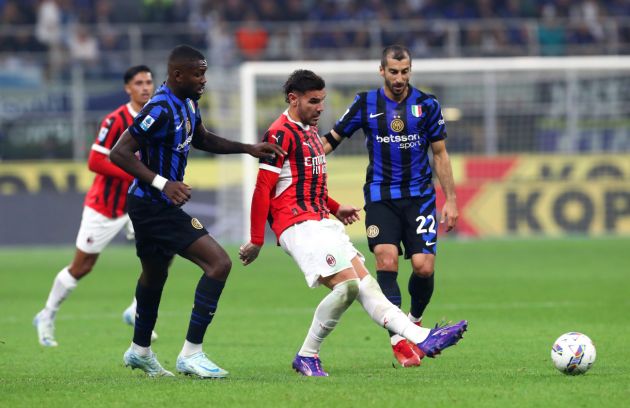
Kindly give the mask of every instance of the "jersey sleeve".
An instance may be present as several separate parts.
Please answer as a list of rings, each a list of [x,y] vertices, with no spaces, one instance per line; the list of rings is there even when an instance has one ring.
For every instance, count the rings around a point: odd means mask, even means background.
[[[336,133],[343,137],[351,137],[356,131],[362,127],[362,107],[365,106],[366,94],[364,93],[360,93],[356,95],[354,100],[346,111],[336,123],[333,129]]]
[[[263,142],[266,142],[280,146],[285,152],[290,153],[293,144],[291,140],[291,134],[282,130],[270,128],[265,134],[263,138]],[[285,159],[289,154],[282,156],[275,156],[271,158],[264,157],[259,159],[259,169],[271,171],[275,173],[280,174],[282,168],[284,163]]]
[[[198,127],[202,126],[203,124],[200,110],[197,101],[193,101],[195,102],[192,102],[194,107],[195,123],[195,129],[193,129],[193,135],[194,135]]]
[[[121,129],[121,123],[115,119],[115,116],[110,115],[104,119],[101,123],[98,134],[93,144],[92,149],[104,154],[108,155],[111,149],[118,139],[119,135],[122,133]]]
[[[442,113],[441,106],[437,99],[431,98],[432,103],[429,106],[428,118],[426,124],[426,128],[428,137],[430,142],[434,142],[446,139],[447,135],[445,122]]]
[[[252,199],[250,218],[250,241],[254,244],[260,246],[264,245],[264,239],[265,225],[269,211],[271,199],[271,193],[279,178],[279,174],[266,171],[259,171]]]
[[[146,105],[143,109],[136,117],[128,130],[134,139],[142,146],[146,145],[149,140],[160,134],[165,135],[168,133],[166,132],[157,133],[160,129],[167,125],[168,121],[168,115],[166,111],[163,107],[156,105]]]

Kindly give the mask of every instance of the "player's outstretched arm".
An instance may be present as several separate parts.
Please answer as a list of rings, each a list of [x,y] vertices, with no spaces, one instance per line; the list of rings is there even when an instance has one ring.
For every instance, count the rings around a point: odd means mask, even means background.
[[[250,241],[240,247],[239,253],[239,257],[244,266],[253,262],[257,257],[264,243],[265,225],[270,208],[271,192],[275,187],[279,178],[279,174],[273,171],[260,169],[258,173],[256,184],[253,194],[252,199],[250,218],[251,223],[250,232]]]
[[[190,199],[191,195],[191,188],[184,183],[177,181],[170,181],[152,171],[147,167],[135,156],[135,152],[139,150],[140,146],[136,140],[131,135],[126,129],[110,152],[110,160],[119,167],[139,180],[156,188],[161,191],[176,205],[182,205]]]
[[[333,130],[320,137],[324,150],[325,154],[329,154],[341,143],[342,137]]]
[[[221,137],[207,130],[204,125],[196,127],[192,143],[195,148],[209,152],[219,154],[247,153],[256,158],[272,158],[276,155],[284,156],[286,153],[281,147],[269,143],[247,144],[229,140]]]
[[[445,195],[445,202],[441,212],[441,218],[440,223],[447,222],[446,229],[447,232],[453,229],[456,225],[459,215],[456,200],[455,186],[451,164],[444,140],[440,140],[431,144],[433,154],[434,168]]]

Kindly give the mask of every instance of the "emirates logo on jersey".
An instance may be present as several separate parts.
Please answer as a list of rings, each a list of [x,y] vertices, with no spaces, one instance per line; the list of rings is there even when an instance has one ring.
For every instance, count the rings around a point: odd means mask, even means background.
[[[327,264],[331,267],[334,267],[336,264],[336,260],[334,256],[330,254],[327,254],[326,259]]]
[[[312,168],[312,174],[322,174],[326,173],[326,159],[325,155],[319,155],[315,156],[308,156],[304,158],[304,166]]]

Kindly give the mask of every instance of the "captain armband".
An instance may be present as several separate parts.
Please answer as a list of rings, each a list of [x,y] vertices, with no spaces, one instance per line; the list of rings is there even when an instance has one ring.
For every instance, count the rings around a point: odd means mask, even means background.
[[[335,138],[332,134],[333,133],[329,132],[325,134],[324,137],[332,147],[332,150],[336,149],[337,147],[340,143],[340,141]]]

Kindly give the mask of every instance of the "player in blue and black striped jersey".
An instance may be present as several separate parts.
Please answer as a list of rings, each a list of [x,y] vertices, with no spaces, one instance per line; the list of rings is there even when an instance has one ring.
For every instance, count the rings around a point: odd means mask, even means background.
[[[183,182],[190,147],[221,154],[246,153],[259,158],[286,154],[280,147],[267,143],[251,145],[227,140],[208,131],[203,125],[197,102],[205,89],[207,64],[204,56],[193,48],[184,45],[173,48],[168,61],[168,78],[135,118],[133,123],[122,135],[110,153],[110,160],[136,178],[128,192],[128,212],[134,226],[137,253],[142,265],[142,272],[136,288],[137,307],[133,341],[123,358],[125,365],[141,369],[151,376],[173,376],[171,372],[162,367],[150,347],[150,336],[156,322],[162,292],[174,254],[178,254],[198,265],[204,271],[195,291],[194,302],[185,343],[175,366],[179,372],[204,378],[224,378],[228,373],[208,359],[201,349],[206,330],[216,311],[218,302],[231,267],[231,262],[226,252],[208,233],[198,219],[192,218],[180,208],[191,197],[191,188]],[[139,152],[140,161],[134,155]]]
[[[322,137],[326,153],[333,151],[343,139],[351,137],[360,128],[365,135],[369,158],[364,189],[366,217],[366,228],[370,250],[376,255],[377,279],[382,290],[392,303],[401,306],[401,293],[397,282],[398,258],[402,253],[401,242],[405,250],[405,258],[410,259],[413,271],[408,286],[411,297],[410,319],[420,325],[424,311],[432,296],[434,285],[434,268],[437,243],[436,193],[432,181],[434,170],[447,199],[441,211],[441,223],[446,222],[446,232],[455,227],[458,215],[452,170],[445,143],[447,134],[439,102],[434,96],[423,92],[409,84],[411,73],[411,56],[408,48],[394,44],[383,50],[379,74],[384,78],[384,87],[357,94],[353,102],[331,131]],[[420,365],[420,360],[411,346],[401,337],[390,332],[392,348],[397,359],[405,367]],[[427,152],[430,147],[433,155],[433,169]]]

